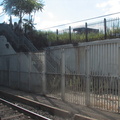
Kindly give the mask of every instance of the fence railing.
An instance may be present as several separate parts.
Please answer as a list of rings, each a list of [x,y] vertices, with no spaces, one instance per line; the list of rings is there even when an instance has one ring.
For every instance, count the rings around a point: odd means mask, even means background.
[[[52,45],[63,44],[72,43],[76,45],[76,43],[81,42],[87,42],[91,41],[100,40],[116,38],[120,37],[120,19],[118,18],[112,19],[108,19],[104,18],[104,20],[94,23],[89,23],[87,22],[83,25],[75,27],[69,26],[68,28],[60,30],[58,29],[56,29],[56,32],[54,32],[50,31],[46,32],[47,38],[50,44],[48,45]]]
[[[100,45],[98,42],[85,43],[76,47],[73,46],[59,47],[55,49],[49,49],[40,53],[22,53],[14,55],[0,56],[0,85],[2,85],[17,89],[44,94],[48,96],[56,97],[71,103],[79,104],[89,106],[114,112],[120,112],[120,80],[119,76],[120,64],[119,65],[120,57],[120,53],[119,55],[120,50],[119,46],[120,44],[120,40],[115,40],[104,41],[100,41]],[[71,71],[73,72],[68,71],[68,67]],[[56,58],[60,58],[57,61]]]
[[[68,102],[84,105],[90,106],[101,109],[114,112],[120,112],[120,97],[119,99],[120,94],[119,85],[120,84],[119,73],[116,71],[119,70],[119,56],[118,51],[119,53],[119,46],[118,48],[119,43],[110,42],[106,43],[104,41],[100,44],[94,44],[96,45],[91,44],[87,44],[82,46],[72,47],[63,47],[64,49],[60,48],[49,51],[49,52],[53,52],[54,56],[59,56],[61,65],[60,67],[61,71],[60,73],[47,73],[47,70],[46,73],[46,91],[46,95],[62,99]],[[70,69],[75,72],[69,73],[66,69],[66,65]]]

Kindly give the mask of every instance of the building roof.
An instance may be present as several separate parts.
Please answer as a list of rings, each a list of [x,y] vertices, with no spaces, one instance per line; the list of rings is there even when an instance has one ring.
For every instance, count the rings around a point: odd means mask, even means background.
[[[84,27],[80,27],[82,28],[74,28],[73,31],[76,31],[82,33],[80,32],[84,33],[86,30],[86,28]],[[87,31],[90,32],[98,32],[99,30],[99,29],[87,28]]]

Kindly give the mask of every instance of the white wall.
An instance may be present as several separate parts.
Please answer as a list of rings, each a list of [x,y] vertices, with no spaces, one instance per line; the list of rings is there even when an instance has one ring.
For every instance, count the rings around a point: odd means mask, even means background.
[[[15,51],[9,43],[8,41],[7,43],[7,38],[6,40],[5,36],[0,36],[0,55],[4,55],[15,54],[16,52]],[[7,47],[8,44],[8,49]]]
[[[51,57],[58,58],[59,60],[61,59],[61,55],[62,49],[64,49],[65,59],[65,64],[68,70],[69,68],[71,72],[79,74],[86,74],[87,68],[86,69],[87,60],[89,60],[89,66],[90,74],[93,75],[101,75],[110,76],[108,75],[115,76],[119,76],[120,72],[120,38],[117,39],[112,39],[97,41],[89,42],[79,43],[78,46],[73,46],[72,44],[57,46],[53,47],[55,46],[49,48],[48,51],[51,52]],[[89,54],[89,58],[87,58],[87,53]]]

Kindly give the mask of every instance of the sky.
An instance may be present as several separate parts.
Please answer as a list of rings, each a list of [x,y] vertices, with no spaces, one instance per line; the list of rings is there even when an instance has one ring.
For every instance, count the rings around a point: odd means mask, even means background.
[[[37,30],[42,30],[40,29],[49,28],[50,30],[50,27],[59,25],[73,22],[95,17],[100,16],[117,12],[120,12],[120,0],[43,0],[44,4],[45,4],[44,9],[42,12],[37,12],[34,17],[34,23],[36,24],[35,26]],[[3,21],[8,22],[9,17],[6,15],[4,15],[0,17],[0,23],[5,22]],[[119,14],[110,17],[119,17],[120,15],[120,14]],[[83,24],[84,24],[83,22],[81,23],[76,23],[76,25]],[[18,19],[17,18],[13,16],[14,21]],[[2,7],[0,7],[0,14],[2,11]],[[0,0],[1,3],[3,1],[1,0]],[[69,26],[69,24],[65,26]],[[99,21],[98,19],[97,21]]]

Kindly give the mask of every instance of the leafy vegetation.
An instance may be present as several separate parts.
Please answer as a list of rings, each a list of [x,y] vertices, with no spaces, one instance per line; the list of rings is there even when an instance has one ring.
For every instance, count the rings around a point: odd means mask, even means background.
[[[94,28],[100,30],[97,32],[90,32],[86,34],[85,32],[81,33],[76,33],[72,31],[71,32],[71,33],[65,31],[61,33],[58,32],[58,35],[56,32],[50,31],[43,31],[35,30],[34,23],[34,22],[31,16],[32,13],[40,10],[41,11],[42,11],[44,6],[43,1],[37,0],[3,0],[2,4],[1,2],[1,6],[3,6],[4,10],[4,12],[11,16],[12,15],[18,16],[20,21],[20,22],[24,21],[24,35],[31,40],[36,47],[40,50],[41,48],[46,47],[53,45],[57,45],[73,43],[73,44],[75,43],[88,41],[103,40],[106,38],[110,38],[109,39],[113,38],[120,37],[120,22],[119,18],[106,21],[106,35],[105,32],[105,25],[103,21],[98,23],[92,24],[93,26],[90,28]],[[29,19],[23,19],[24,15],[27,15],[25,14],[29,15]],[[69,32],[69,29],[68,30]]]
[[[47,37],[46,32],[39,31],[35,30],[31,30],[33,31],[26,34],[25,35],[35,46],[38,50],[42,50],[41,49],[48,46],[48,41]]]
[[[32,33],[27,36],[28,38],[32,40],[33,43],[37,48],[38,49],[40,50],[41,48],[50,46],[59,45],[67,44],[72,43],[72,44],[76,43],[75,44],[79,42],[85,42],[86,40],[86,34],[84,33],[81,34],[72,32],[71,35],[71,41],[70,38],[70,34],[66,32],[61,33],[57,35],[55,32],[51,31],[40,31],[34,30]],[[91,32],[87,34],[88,41],[104,40],[105,38],[104,30],[101,30],[97,33]],[[120,28],[118,27],[115,28],[111,27],[112,28],[107,28],[107,39],[117,38],[120,37]]]
[[[57,36],[57,33],[50,31],[47,32],[46,30],[47,36],[47,41],[50,41],[48,42],[52,44],[49,45],[58,45],[72,43],[72,44],[80,42],[86,42],[86,35],[88,40],[89,41],[104,40],[106,38],[106,39],[119,38],[120,36],[120,23],[119,25],[120,21],[119,18],[115,19],[114,19],[106,21],[106,26],[107,24],[106,29],[107,27],[106,32],[106,36],[105,35],[105,31],[103,21],[102,23],[100,22],[99,24],[99,22],[95,24],[94,23],[93,29],[95,25],[96,26],[99,26],[94,28],[96,28],[100,31],[96,32],[91,32],[87,33],[87,36],[86,33],[79,33],[71,32],[71,37],[69,32],[65,32],[61,33],[61,31]]]
[[[4,11],[4,12],[8,14],[9,15],[13,15],[18,16],[21,20],[25,14],[29,14],[29,17],[33,11],[35,13],[37,11],[41,10],[41,12],[44,6],[43,2],[39,0],[3,0],[1,4],[2,7],[3,5]]]
[[[22,22],[23,24],[24,29],[23,27],[24,30],[25,28],[25,34],[27,30],[28,31],[33,32],[31,31],[35,28],[34,27],[32,16],[31,14],[34,13],[34,14],[38,11],[42,11],[44,6],[43,1],[39,0],[3,0],[1,4],[0,5],[1,7],[2,5],[4,9],[3,10],[4,12],[10,16],[10,23],[12,24],[11,20],[12,21],[11,15],[17,16],[19,19],[18,26],[22,26]],[[28,15],[28,18],[26,19],[23,19],[24,15]],[[24,20],[24,22],[22,21]]]

